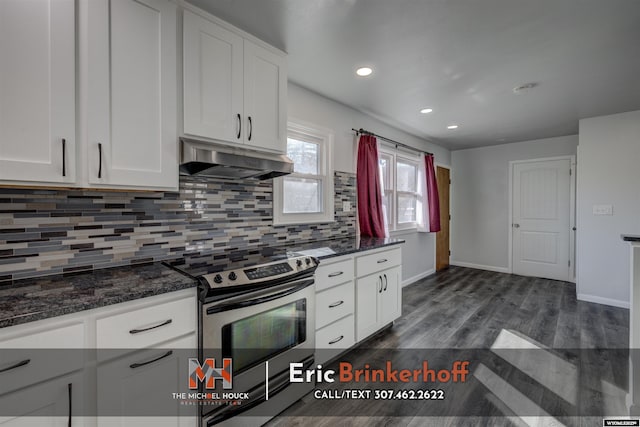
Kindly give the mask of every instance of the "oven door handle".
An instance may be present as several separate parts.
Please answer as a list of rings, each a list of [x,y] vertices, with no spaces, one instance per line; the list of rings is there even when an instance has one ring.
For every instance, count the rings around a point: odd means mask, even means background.
[[[246,307],[257,305],[285,297],[289,295],[294,294],[314,284],[314,279],[308,279],[295,286],[290,287],[285,290],[261,297],[257,298],[229,303],[207,308],[206,313],[208,315]]]

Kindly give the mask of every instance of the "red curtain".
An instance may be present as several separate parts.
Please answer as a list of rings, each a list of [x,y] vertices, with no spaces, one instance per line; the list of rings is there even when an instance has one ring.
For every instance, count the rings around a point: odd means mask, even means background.
[[[375,137],[370,135],[361,135],[358,143],[357,174],[358,215],[361,235],[375,237],[385,237],[385,231],[383,213],[383,205],[379,171],[378,158],[377,142]]]
[[[440,220],[439,197],[434,164],[434,158],[432,154],[425,155],[426,184],[428,200],[429,218],[429,232],[436,232],[440,231]]]

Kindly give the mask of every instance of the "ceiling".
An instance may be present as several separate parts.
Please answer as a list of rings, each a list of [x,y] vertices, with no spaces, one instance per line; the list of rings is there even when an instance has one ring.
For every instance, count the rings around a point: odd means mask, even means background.
[[[578,133],[578,119],[640,109],[640,0],[245,0],[188,0],[195,5],[289,53],[289,79],[295,83],[375,117],[384,122],[453,150]],[[524,94],[514,95],[513,88],[527,83],[537,83],[536,87]],[[375,71],[365,78],[355,76],[355,69],[367,65]],[[431,114],[421,114],[419,110],[426,107],[434,109]],[[459,124],[459,129],[447,130],[449,124]]]

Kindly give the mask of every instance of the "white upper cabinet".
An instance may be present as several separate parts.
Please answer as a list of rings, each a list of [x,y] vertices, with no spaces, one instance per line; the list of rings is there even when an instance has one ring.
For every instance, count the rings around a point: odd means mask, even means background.
[[[243,40],[240,36],[228,31],[209,21],[188,11],[184,11],[184,127],[185,133],[225,141],[242,141],[241,116],[243,112]]]
[[[244,46],[244,110],[248,128],[244,135],[244,142],[253,147],[286,152],[286,117],[287,81],[286,60],[284,56],[278,55],[245,39]]]
[[[0,0],[0,179],[5,184],[72,184],[76,182],[75,133],[75,10],[74,0]]]
[[[274,49],[267,49],[230,30],[186,10],[184,16],[183,58],[184,62],[184,133],[233,144],[241,143],[256,148],[280,152],[286,152],[286,88],[287,81],[286,56]]]
[[[89,186],[161,189],[175,189],[178,185],[176,41],[177,6],[167,0],[92,0],[87,3],[87,90],[87,137],[84,156],[87,162],[87,178]]]

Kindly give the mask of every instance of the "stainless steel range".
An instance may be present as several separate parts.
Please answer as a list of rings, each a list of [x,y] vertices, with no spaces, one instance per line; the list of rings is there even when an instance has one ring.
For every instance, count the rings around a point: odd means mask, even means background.
[[[242,426],[261,425],[312,390],[313,384],[289,382],[289,363],[300,363],[306,368],[314,365],[315,338],[315,290],[313,274],[319,262],[313,257],[282,254],[236,252],[225,256],[193,258],[182,262],[169,263],[174,267],[200,280],[200,329],[199,360],[203,361],[210,358],[220,361],[226,358],[232,361],[232,390],[223,390],[219,384],[215,386],[217,392],[249,393],[236,402],[203,402],[201,408],[202,426],[235,425]],[[201,383],[201,391],[208,392],[213,390],[205,390]]]

